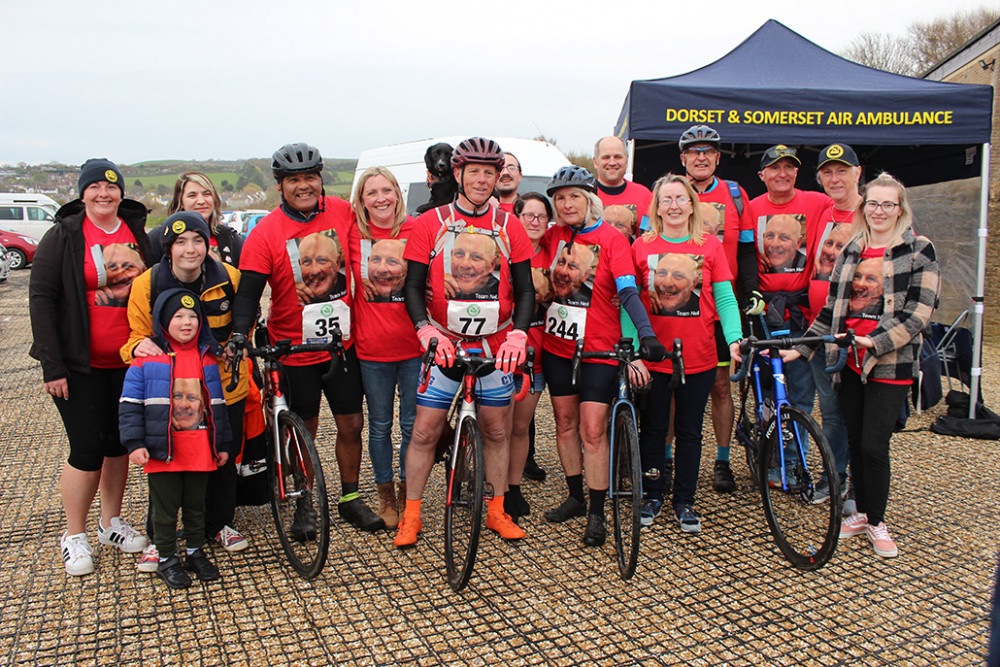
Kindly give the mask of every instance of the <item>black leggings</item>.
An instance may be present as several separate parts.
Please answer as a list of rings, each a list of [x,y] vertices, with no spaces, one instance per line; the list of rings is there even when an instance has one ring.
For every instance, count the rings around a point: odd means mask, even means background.
[[[127,368],[105,369],[91,367],[90,373],[70,372],[67,378],[69,399],[54,398],[66,430],[70,447],[68,462],[74,469],[91,472],[101,470],[105,457],[118,457],[127,455],[129,451],[120,443],[118,412],[119,401]]]
[[[899,385],[869,380],[863,384],[858,373],[846,367],[841,374],[841,382],[838,392],[847,434],[850,464],[851,484],[854,490],[858,511],[867,514],[868,523],[875,526],[884,520],[890,485],[890,440],[899,412],[911,389],[911,385]]]

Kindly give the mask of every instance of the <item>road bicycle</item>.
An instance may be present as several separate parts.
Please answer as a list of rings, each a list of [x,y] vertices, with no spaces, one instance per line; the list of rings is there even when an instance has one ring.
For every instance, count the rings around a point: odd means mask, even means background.
[[[842,369],[847,359],[848,348],[852,348],[857,359],[853,329],[841,338],[830,335],[791,338],[786,330],[767,333],[766,325],[761,321],[765,338],[760,340],[753,336],[741,342],[740,351],[744,361],[730,380],[741,385],[740,410],[735,429],[738,440],[744,448],[752,482],[759,488],[765,515],[774,540],[784,557],[795,567],[806,570],[816,570],[828,562],[837,547],[841,522],[840,481],[834,457],[824,434],[812,416],[789,403],[783,361],[779,352],[802,344],[831,343],[841,348],[837,363],[825,371],[835,373]],[[813,501],[820,480],[828,481],[830,502],[825,504]]]
[[[634,401],[635,393],[629,375],[630,363],[638,358],[631,338],[623,338],[609,351],[583,352],[584,340],[577,340],[572,362],[573,385],[578,387],[582,360],[612,360],[617,362],[617,396],[610,411],[609,424],[609,495],[612,507],[612,519],[618,569],[621,578],[626,581],[633,576],[637,567],[640,533],[640,513],[643,500],[642,483],[643,472],[641,467],[636,412]],[[673,349],[666,357],[672,361],[673,369],[670,384],[672,388],[684,383],[684,366],[681,339],[674,339]],[[659,470],[652,470],[649,475],[659,475]]]
[[[292,345],[290,339],[280,340],[271,345],[267,344],[266,327],[259,326],[255,335],[257,347],[245,350],[246,356],[263,360],[263,384],[262,395],[265,407],[267,444],[266,457],[270,486],[269,498],[272,515],[280,544],[292,567],[305,579],[314,579],[325,565],[329,546],[330,519],[326,484],[320,459],[312,436],[300,416],[290,410],[285,392],[287,387],[282,360],[290,355],[305,352],[330,352],[332,361],[324,381],[339,369],[347,370],[343,360],[344,351],[339,326],[332,329],[330,342]],[[234,374],[229,390],[238,382],[238,364],[230,368]]]
[[[448,580],[452,589],[457,592],[467,585],[475,563],[482,526],[483,502],[493,497],[493,490],[486,485],[482,436],[477,415],[476,383],[479,376],[486,374],[495,368],[495,359],[482,355],[483,349],[458,347],[453,366],[462,370],[463,378],[458,392],[453,439],[448,449],[444,452],[446,483],[445,516],[445,561]],[[528,347],[524,371],[518,370],[522,377],[521,389],[513,398],[519,401],[534,390],[533,348]],[[427,388],[436,353],[437,339],[432,339],[424,355],[421,381],[418,390],[422,394]]]

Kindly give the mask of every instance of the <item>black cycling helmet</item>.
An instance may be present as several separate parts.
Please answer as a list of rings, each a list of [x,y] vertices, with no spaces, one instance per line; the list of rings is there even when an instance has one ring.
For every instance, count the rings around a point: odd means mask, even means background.
[[[546,194],[551,198],[555,191],[564,187],[578,187],[595,194],[597,194],[596,180],[592,173],[585,168],[577,165],[569,165],[560,168],[553,176],[546,188]]]
[[[275,178],[280,181],[285,176],[302,173],[320,173],[323,168],[323,160],[318,149],[306,143],[294,143],[285,145],[272,154],[272,171]]]
[[[505,157],[499,146],[495,141],[481,137],[472,137],[459,143],[452,153],[450,165],[454,168],[459,168],[469,163],[485,164],[495,166],[498,172],[505,166]]]
[[[720,136],[716,130],[706,125],[695,125],[686,130],[681,136],[679,142],[679,149],[683,153],[689,145],[696,143],[710,143],[720,148],[722,141]]]

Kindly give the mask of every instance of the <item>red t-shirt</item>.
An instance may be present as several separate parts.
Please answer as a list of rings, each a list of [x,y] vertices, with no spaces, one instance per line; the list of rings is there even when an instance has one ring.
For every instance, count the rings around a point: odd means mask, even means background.
[[[604,207],[615,205],[623,205],[636,212],[637,229],[642,228],[643,219],[648,217],[652,195],[649,189],[640,184],[625,180],[622,192],[613,194],[606,191],[604,186],[598,183],[598,195]],[[611,189],[616,191],[622,186]]]
[[[793,292],[807,289],[815,261],[816,251],[822,231],[821,219],[826,209],[832,207],[832,200],[822,192],[795,190],[794,198],[783,204],[773,204],[766,193],[752,200],[749,205],[749,213],[744,223],[754,234],[758,256],[759,288],[764,292]]]
[[[709,228],[709,221],[705,221],[706,232],[713,233],[722,243],[731,275],[735,277],[738,273],[737,254],[740,230],[753,226],[749,219],[749,200],[744,190],[740,187],[743,203],[743,210],[742,217],[738,212],[730,191],[728,184],[717,177],[711,189],[703,193],[698,193],[699,202],[712,204],[719,212],[723,227],[714,231]]]
[[[509,264],[530,260],[535,253],[524,229],[516,217],[492,207],[487,214],[476,217],[466,216],[453,205],[446,205],[426,212],[416,219],[405,249],[404,259],[429,264],[428,281],[432,295],[428,304],[428,318],[438,329],[463,342],[464,347],[475,347],[485,340],[488,354],[496,354],[510,328],[514,302]]]
[[[845,321],[846,328],[854,328],[856,336],[867,336],[876,329],[884,310],[884,278],[883,267],[885,248],[867,248],[861,255],[852,279],[847,317]],[[859,347],[857,364],[852,353],[848,354],[847,366],[860,374],[868,349]],[[911,380],[885,380],[869,377],[869,380],[890,384],[905,385],[911,384]]]
[[[127,308],[132,281],[146,270],[136,239],[127,225],[121,219],[113,232],[106,232],[85,218],[83,224],[84,246],[84,275],[90,323],[90,364],[98,368],[121,368],[127,366],[121,359],[120,350],[130,336]]]
[[[503,203],[505,202],[499,202],[499,209],[512,215],[513,215],[514,203],[516,202]]]
[[[853,217],[853,210],[844,211],[830,206],[821,216],[820,234],[812,276],[809,287],[809,298],[812,322],[825,304],[828,296],[830,275],[837,257],[851,236],[851,224]]]
[[[628,240],[609,224],[601,222],[589,232],[576,234],[571,257],[563,251],[573,232],[568,226],[557,225],[548,229],[542,240],[542,246],[552,259],[550,267],[550,278],[553,290],[553,301],[547,310],[543,345],[546,350],[563,358],[572,358],[577,338],[585,339],[584,351],[608,351],[621,339],[620,310],[611,300],[617,292],[616,278],[636,275]],[[601,360],[601,363],[618,363],[610,360]]]
[[[240,269],[266,274],[271,290],[270,314],[268,320],[268,331],[271,342],[290,338],[293,344],[304,342],[324,342],[334,324],[340,326],[346,347],[353,345],[351,318],[352,295],[351,254],[349,240],[354,218],[351,206],[340,198],[324,197],[325,210],[306,223],[291,219],[279,207],[260,220],[253,234],[248,236],[241,255]],[[329,359],[328,353],[303,353],[290,356],[283,363],[294,366],[315,364]],[[300,288],[308,288],[313,295],[300,294]]]
[[[403,251],[413,225],[413,218],[405,220],[397,237],[393,238],[391,229],[369,225],[371,239],[362,239],[357,223],[352,226],[351,237],[352,270],[355,288],[354,303],[354,334],[358,358],[371,361],[393,362],[420,357],[422,350],[411,320],[405,308],[403,291],[406,275],[406,262],[403,258]]]
[[[704,234],[702,245],[697,245],[691,239],[681,242],[668,241],[659,236],[650,241],[644,236],[639,237],[632,246],[633,257],[638,274],[640,294],[657,338],[670,350],[674,338],[681,338],[686,373],[695,373],[714,369],[718,363],[714,329],[717,317],[712,288],[713,283],[733,280],[722,244],[714,235]],[[666,373],[672,372],[672,362],[645,362],[650,370]]]

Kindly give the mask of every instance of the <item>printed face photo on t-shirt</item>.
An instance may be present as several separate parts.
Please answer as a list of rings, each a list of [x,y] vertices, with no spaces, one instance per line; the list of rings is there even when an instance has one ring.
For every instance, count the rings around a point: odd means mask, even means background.
[[[703,222],[703,226],[704,232],[716,236],[721,242],[724,237],[725,204],[714,202],[701,202],[700,206]]]
[[[631,242],[634,236],[637,225],[636,208],[634,205],[630,206],[622,205],[611,205],[604,208],[602,219],[624,235]]]
[[[758,252],[763,259],[766,273],[803,273],[806,263],[806,223],[804,214],[777,214],[779,215],[761,216],[758,220],[757,234],[758,242]]]
[[[536,304],[540,305],[548,303],[552,299],[553,293],[551,281],[549,276],[550,270],[546,268],[534,267],[531,268]]]
[[[815,264],[815,279],[829,281],[833,269],[838,256],[851,237],[851,224],[829,222],[825,227],[820,239]]]
[[[601,246],[587,245],[577,242],[568,249],[565,241],[560,241],[550,271],[550,276],[554,301],[567,305],[589,307],[592,297],[594,278],[600,259]]]
[[[218,245],[210,243],[208,247],[208,254],[218,262],[224,262],[220,251]]]
[[[700,316],[700,296],[703,280],[704,256],[680,253],[650,254],[647,258],[648,272],[646,284],[650,297],[652,314],[661,316],[692,317]]]
[[[204,422],[205,410],[205,403],[201,383],[197,378],[176,378],[173,383],[170,406],[171,425],[174,430],[195,430]]]
[[[346,293],[346,269],[343,260],[342,246],[335,231],[331,229],[287,241],[286,245],[300,302],[302,304],[325,302],[344,297]]]
[[[404,301],[403,290],[407,269],[407,262],[403,257],[405,246],[405,240],[397,239],[361,239],[361,280],[366,302],[400,303]]]
[[[848,313],[848,317],[860,317],[866,319],[878,319],[883,311],[883,300],[884,286],[882,270],[883,259],[879,257],[862,259],[858,264],[852,279]]]
[[[493,236],[487,232],[480,232],[472,228],[456,234],[449,234],[443,250],[445,291],[448,299],[470,301],[495,301],[499,299],[500,269],[502,255]]]
[[[98,279],[94,306],[127,307],[132,281],[147,269],[139,252],[137,244],[116,243],[105,246],[92,246],[90,250],[97,272]]]

